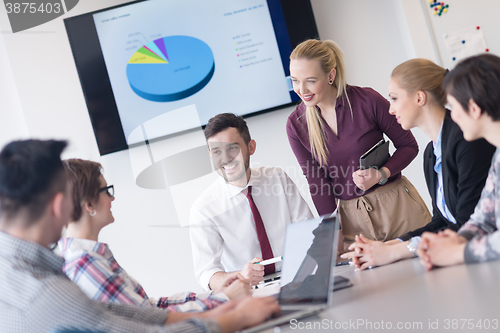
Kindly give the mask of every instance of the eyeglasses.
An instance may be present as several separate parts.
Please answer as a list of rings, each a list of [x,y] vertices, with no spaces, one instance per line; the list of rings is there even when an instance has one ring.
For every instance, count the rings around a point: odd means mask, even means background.
[[[114,191],[114,186],[112,185],[110,185],[99,189],[98,192],[98,194],[105,191],[108,196],[110,197],[114,197],[115,192]]]

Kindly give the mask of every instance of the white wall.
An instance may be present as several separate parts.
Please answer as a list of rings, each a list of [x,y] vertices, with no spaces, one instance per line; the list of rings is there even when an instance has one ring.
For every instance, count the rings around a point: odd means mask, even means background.
[[[451,69],[459,62],[460,58],[453,60],[453,55],[446,46],[444,36],[465,29],[474,29],[479,26],[484,36],[489,52],[500,56],[500,40],[498,37],[499,26],[498,14],[500,10],[500,2],[496,0],[475,0],[471,9],[471,2],[458,0],[449,0],[445,3],[449,5],[448,11],[440,16],[432,14],[432,11],[427,0],[420,0],[423,4],[436,46],[437,53],[443,67]],[[473,40],[467,40],[466,45],[470,44]],[[482,49],[477,53],[482,53],[486,51]],[[470,56],[475,55],[471,53]]]
[[[14,83],[14,78],[12,70],[10,67],[7,52],[2,34],[0,34],[0,119],[0,146],[3,146],[11,140],[28,138],[29,134],[18,93],[16,85]]]
[[[162,296],[185,290],[201,290],[194,279],[188,229],[179,227],[170,192],[166,190],[146,190],[136,186],[128,151],[100,157],[97,148],[62,19],[58,19],[27,31],[15,34],[11,33],[4,7],[0,7],[0,146],[13,139],[25,137],[70,139],[71,147],[64,153],[63,158],[76,157],[95,160],[104,164],[107,182],[116,186],[117,195],[112,207],[116,222],[102,231],[100,240],[109,243],[121,265],[142,284],[151,296]],[[363,0],[353,1],[311,0],[321,38],[336,40],[345,52],[349,84],[373,87],[386,97],[390,72],[398,64],[414,56],[417,50],[427,50],[421,42],[413,42],[416,29],[427,29],[416,24],[409,28],[406,15],[423,15],[408,10],[408,3],[420,5],[417,0]],[[307,195],[307,186],[289,146],[285,131],[286,120],[293,107],[247,119],[252,135],[257,142],[257,152],[252,158],[252,166],[271,165],[283,167],[300,187],[302,192]],[[422,153],[404,172],[429,203],[429,198],[422,173]],[[79,3],[71,12],[72,16],[125,2],[118,0],[86,0]],[[414,131],[422,151],[428,141],[420,131]]]

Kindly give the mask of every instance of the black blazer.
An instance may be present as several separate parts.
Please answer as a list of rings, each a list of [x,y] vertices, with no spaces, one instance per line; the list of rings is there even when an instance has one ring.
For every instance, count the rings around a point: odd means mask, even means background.
[[[451,119],[449,111],[447,111],[443,125],[441,142],[442,154],[442,164],[443,188],[446,205],[456,220],[456,224],[449,221],[442,215],[436,204],[436,193],[438,181],[438,176],[434,170],[435,158],[432,141],[427,146],[424,153],[424,169],[427,186],[432,199],[433,213],[433,218],[426,226],[410,232],[399,238],[405,241],[415,236],[420,236],[424,231],[437,232],[448,228],[457,231],[462,225],[468,221],[479,199],[488,174],[495,148],[484,139],[469,142],[464,139],[463,133],[457,124]]]

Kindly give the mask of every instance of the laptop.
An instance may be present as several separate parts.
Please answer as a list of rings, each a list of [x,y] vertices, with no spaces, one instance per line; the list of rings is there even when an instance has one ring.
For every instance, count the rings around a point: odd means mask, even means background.
[[[336,214],[329,216],[324,216],[290,224],[286,227],[285,241],[280,281],[280,290],[276,297],[282,311],[281,316],[274,318],[269,318],[266,322],[243,331],[248,333],[255,332],[288,322],[292,319],[301,319],[318,313],[330,306],[333,293],[334,279],[333,273],[337,256],[337,244],[340,230]],[[336,277],[338,283],[344,288],[352,285],[349,280],[342,277]]]

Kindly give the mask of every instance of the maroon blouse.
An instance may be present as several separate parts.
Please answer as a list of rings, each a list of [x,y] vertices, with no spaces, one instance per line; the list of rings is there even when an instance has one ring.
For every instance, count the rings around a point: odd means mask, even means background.
[[[372,88],[368,88],[353,86],[347,86],[346,92],[352,107],[352,116],[345,94],[337,99],[335,108],[337,119],[337,135],[335,135],[325,120],[321,117],[325,129],[326,143],[329,155],[326,166],[321,167],[311,153],[305,111],[305,106],[302,102],[289,117],[287,123],[287,133],[291,147],[308,181],[313,201],[320,215],[331,213],[336,209],[335,198],[349,200],[370,192],[379,187],[378,184],[364,192],[355,185],[352,178],[352,173],[359,169],[359,160],[360,156],[382,139],[384,132],[393,143],[396,149],[385,165],[391,173],[388,183],[401,178],[401,171],[418,155],[418,144],[410,131],[403,130],[394,117],[389,114],[389,102]]]

